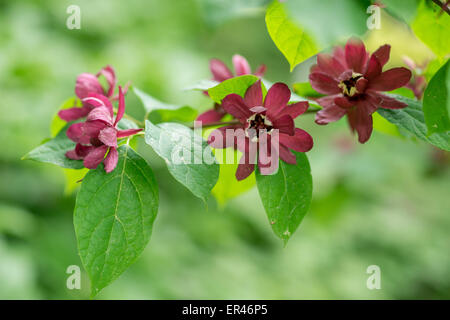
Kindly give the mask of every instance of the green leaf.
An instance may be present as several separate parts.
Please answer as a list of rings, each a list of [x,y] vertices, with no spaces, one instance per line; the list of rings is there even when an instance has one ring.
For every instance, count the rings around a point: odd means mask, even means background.
[[[68,196],[75,192],[76,189],[81,185],[81,181],[85,176],[88,172],[90,170],[86,168],[80,169],[70,169],[62,168],[63,171],[65,179],[65,184],[64,193],[67,197]]]
[[[293,86],[294,92],[299,95],[301,96],[315,98],[323,97],[324,95],[319,93],[313,89],[310,83],[309,82],[305,82],[303,83],[295,83]]]
[[[135,87],[133,87],[133,91],[142,103],[146,112],[145,119],[149,116],[158,118],[153,118],[156,122],[156,120],[164,122],[175,120],[186,122],[193,121],[197,115],[197,111],[192,108],[188,106],[179,106],[175,105],[167,104],[158,100],[146,93],[142,91]]]
[[[214,80],[204,79],[192,85],[185,87],[184,90],[191,90],[206,91],[215,86],[219,84],[220,83]]]
[[[258,170],[256,173],[256,181],[260,197],[272,228],[275,234],[286,243],[298,227],[310,206],[312,195],[312,179],[309,162],[305,154],[294,152],[296,154],[297,164],[295,165],[287,164],[280,160],[279,168],[276,174],[270,175],[262,175]]]
[[[228,95],[233,93],[239,95],[243,97],[248,88],[256,82],[259,78],[253,75],[244,75],[228,79],[209,89],[208,93],[211,99],[215,102],[220,104],[223,99]]]
[[[292,71],[296,65],[302,62],[313,55],[318,53],[319,49],[311,37],[301,28],[292,21],[286,12],[284,4],[274,0],[267,9],[265,20],[267,29],[270,36],[277,47],[283,54],[290,64],[290,71]]]
[[[425,91],[423,101],[423,110],[426,124],[428,128],[428,133],[430,134],[438,132],[445,132],[450,130],[449,109],[450,111],[450,95],[448,88],[450,85],[450,60],[442,67],[441,67],[431,80],[428,85]]]
[[[128,146],[122,146],[118,149],[119,157],[117,166],[113,172],[106,174],[102,165],[94,170],[90,170],[84,179],[77,197],[74,214],[74,223],[80,256],[83,264],[91,280],[91,293],[92,297],[122,274],[141,254],[149,240],[158,208],[158,188],[151,169],[145,160]]]
[[[59,117],[57,113],[53,116],[50,126],[51,136],[54,137],[67,125],[67,124],[68,123],[60,118]],[[58,111],[74,107],[81,107],[81,101],[76,97],[72,97],[68,99],[58,108]]]
[[[416,14],[418,5],[421,0],[407,0],[409,1],[401,0],[383,0],[383,4],[386,6],[385,9],[386,10],[393,15],[405,21],[405,22],[409,22],[413,19]]]
[[[241,181],[237,181],[235,174],[239,163],[238,162],[242,154],[238,151],[231,149],[213,149],[216,159],[224,159],[220,165],[220,172],[218,180],[211,192],[221,206],[225,205],[227,201],[238,196],[254,187],[256,183],[254,174],[253,173],[247,178]],[[234,163],[227,163],[225,159],[235,159]]]
[[[344,41],[350,37],[355,35],[362,36],[367,30],[367,20],[370,16],[367,13],[367,8],[372,4],[370,0],[322,0],[318,1],[286,1],[286,7],[294,22],[299,23],[305,32],[316,40],[320,47],[327,48],[332,46],[341,41]]]
[[[450,151],[449,133],[435,133],[429,136],[427,134],[427,126],[426,126],[421,102],[398,95],[389,94],[394,98],[409,105],[408,107],[401,109],[387,109],[379,108],[377,112],[383,117],[400,128],[410,133],[414,136],[422,140],[430,143],[446,151]]]
[[[80,160],[73,160],[66,157],[65,155],[67,151],[74,149],[76,144],[67,137],[66,131],[70,124],[67,124],[55,137],[37,147],[31,151],[22,158],[24,160],[34,160],[34,161],[50,163],[57,165],[64,168],[74,169],[78,169],[83,168],[83,162]]]
[[[213,154],[207,142],[203,140],[201,136],[196,135],[190,128],[176,123],[162,123],[158,125],[154,125],[150,121],[146,121],[145,138],[146,143],[150,145],[159,156],[165,160],[169,171],[173,177],[187,188],[196,196],[206,202],[212,189],[216,183],[219,175],[219,166],[216,162]]]
[[[441,8],[430,1],[421,1],[417,11],[417,14],[411,26],[417,37],[421,40],[441,59],[450,53],[450,42],[448,38],[450,33],[450,16],[445,13],[440,15]]]

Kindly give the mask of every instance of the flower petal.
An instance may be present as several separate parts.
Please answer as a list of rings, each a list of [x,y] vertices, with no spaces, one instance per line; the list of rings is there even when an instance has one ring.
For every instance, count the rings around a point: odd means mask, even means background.
[[[232,60],[234,67],[236,75],[238,76],[251,74],[251,69],[247,60],[243,57],[241,55],[235,54],[232,58]]]
[[[373,99],[374,103],[375,103],[380,107],[390,109],[399,109],[407,107],[407,104],[404,103],[397,100],[393,98],[377,92],[370,92],[369,91],[368,96]]]
[[[100,83],[95,75],[88,73],[82,73],[77,77],[75,89],[75,94],[76,94],[78,98],[82,99],[86,97],[91,93],[104,94],[104,91]]]
[[[373,126],[372,115],[367,112],[366,108],[362,107],[358,105],[356,108],[352,109],[347,113],[350,126],[352,130],[358,132],[358,141],[361,143],[365,143],[370,137],[372,132]]]
[[[363,42],[357,38],[351,38],[347,43],[345,47],[345,55],[347,66],[355,72],[363,74],[366,63],[368,55]]]
[[[101,121],[109,125],[113,125],[113,123],[109,110],[105,107],[104,106],[100,106],[100,107],[95,108],[88,114],[87,118],[87,122],[94,121]]]
[[[274,117],[280,117],[285,115],[289,115],[293,119],[297,118],[300,115],[304,113],[308,109],[309,105],[310,104],[306,101],[302,101],[295,103],[286,105],[285,107],[280,110],[280,112]]]
[[[296,164],[296,156],[286,147],[281,144],[280,143],[279,150],[279,157],[285,162],[289,164]]]
[[[104,122],[100,121],[90,121],[82,124],[81,129],[84,135],[88,137],[89,139],[92,138],[97,138],[101,130],[105,128],[107,126]]]
[[[119,86],[119,98],[118,109],[116,117],[114,122],[114,126],[121,120],[124,114],[125,110],[125,104],[123,91],[121,86]]]
[[[280,133],[284,133],[290,135],[294,135],[295,133],[295,126],[294,121],[291,116],[287,114],[273,120],[271,120],[273,125],[274,129],[278,129]]]
[[[228,94],[222,101],[222,106],[225,110],[227,112],[236,118],[242,121],[244,121],[252,115],[252,113],[249,109],[249,108],[244,101],[242,97],[236,94]]]
[[[201,122],[203,124],[207,124],[217,122],[221,120],[223,118],[224,114],[214,109],[211,109],[199,115],[196,120],[197,121]]]
[[[255,164],[242,162],[242,163],[239,164],[235,175],[237,180],[240,181],[245,179],[253,173],[255,166]],[[245,157],[246,156],[242,156],[241,159]]]
[[[338,106],[345,109],[346,108],[350,108],[354,106],[355,104],[355,102],[350,100],[345,96],[339,96],[335,98],[334,99],[334,103]]]
[[[71,150],[70,150],[65,153],[65,156],[70,159],[75,160],[82,160],[83,158],[82,156],[78,155],[78,154],[75,149]]]
[[[104,144],[110,147],[117,147],[117,131],[115,128],[111,127],[106,127],[99,132],[98,139]]]
[[[97,167],[104,159],[105,155],[108,150],[108,146],[104,145],[101,146],[93,149],[92,149],[84,159],[83,163],[86,168],[93,169],[97,168]]]
[[[361,78],[356,81],[356,88],[359,94],[360,93],[364,93],[369,81],[368,80],[364,78]]]
[[[266,70],[266,66],[263,64],[258,67],[254,73],[255,76],[262,77],[264,74]]]
[[[90,138],[84,134],[82,128],[84,124],[85,123],[74,123],[67,129],[66,134],[69,139],[75,142],[85,144],[89,144],[90,140]]]
[[[233,75],[226,65],[220,60],[216,59],[211,59],[210,62],[210,69],[213,75],[213,79],[219,82],[221,82],[225,80],[233,77]]]
[[[388,62],[390,54],[390,49],[391,49],[390,45],[386,45],[388,44],[381,46],[373,53],[373,56],[376,56],[382,68],[387,62]]]
[[[114,68],[109,65],[107,65],[107,66],[103,68],[97,73],[97,77],[101,75],[103,75],[106,79],[108,83],[109,87],[107,92],[107,96],[110,97],[113,95],[114,90],[116,83],[116,78]]]
[[[376,77],[381,74],[382,70],[382,66],[380,62],[377,57],[373,54],[372,55],[369,60],[366,72],[365,71],[364,78],[370,80]]]
[[[97,94],[93,93],[82,99],[83,105],[88,106],[92,108],[104,106],[105,107],[109,110],[111,117],[113,117],[113,108],[112,104],[108,98],[101,94]]]
[[[263,97],[261,85],[261,80],[257,80],[253,85],[248,88],[245,94],[244,99],[245,104],[250,108],[257,106],[262,106],[263,104]]]
[[[67,122],[69,122],[77,120],[86,117],[88,113],[93,109],[91,108],[86,106],[84,107],[75,107],[61,110],[58,112],[58,116],[63,120]]]
[[[407,84],[411,77],[411,71],[402,67],[398,67],[400,68],[395,68],[388,70],[384,72],[372,79],[369,83],[368,89],[379,91],[389,91],[394,90],[403,86]]]
[[[313,145],[313,140],[311,136],[305,131],[299,128],[295,128],[295,135],[291,136],[284,134],[280,134],[279,139],[280,144],[290,149],[292,149],[298,152],[307,152],[312,149]]]
[[[274,83],[268,91],[264,101],[264,106],[267,110],[267,114],[270,116],[276,115],[283,108],[287,105],[289,101],[291,96],[291,92],[287,85],[283,83]]]
[[[324,108],[316,113],[315,122],[318,124],[322,125],[339,120],[346,114],[347,110],[336,105],[335,99],[343,95],[332,95],[317,99],[316,102],[320,104]]]
[[[116,168],[118,161],[118,152],[116,148],[112,147],[113,148],[110,148],[108,153],[105,159],[104,160],[104,168],[106,173],[110,173],[111,172]]]
[[[272,136],[266,133],[262,133],[259,138],[258,167],[261,174],[266,175],[270,175],[278,169],[279,163],[279,150],[280,146],[278,137],[272,140]]]
[[[138,133],[144,129],[127,129],[125,130],[121,130],[117,131],[117,138],[122,138],[134,135]]]
[[[234,126],[225,126],[216,129],[211,132],[208,138],[208,144],[213,148],[219,148],[219,149],[231,147],[236,147],[237,139],[242,135],[241,139],[245,137],[245,131],[241,128]]]
[[[341,90],[338,86],[338,82],[327,74],[320,72],[314,72],[309,75],[309,77],[310,83],[313,89],[320,93],[325,94],[336,94],[341,92]]]
[[[339,62],[339,60],[328,54],[323,54],[323,53],[317,55],[317,63],[321,71],[322,72],[332,76],[336,78],[343,72],[347,69]]]

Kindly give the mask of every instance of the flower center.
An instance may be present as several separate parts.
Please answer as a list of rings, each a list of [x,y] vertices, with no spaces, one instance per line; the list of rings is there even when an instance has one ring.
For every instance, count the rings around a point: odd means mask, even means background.
[[[341,81],[338,86],[338,87],[342,89],[343,94],[348,97],[353,97],[354,95],[359,93],[356,86],[356,82],[361,78],[363,77],[362,74],[357,73],[353,73],[351,78],[346,80]]]
[[[260,130],[266,130],[269,134],[273,128],[271,121],[267,119],[266,115],[258,114],[258,113],[253,115],[249,118],[247,120],[248,125],[245,131],[248,138],[249,137],[254,142],[258,141],[260,132]]]

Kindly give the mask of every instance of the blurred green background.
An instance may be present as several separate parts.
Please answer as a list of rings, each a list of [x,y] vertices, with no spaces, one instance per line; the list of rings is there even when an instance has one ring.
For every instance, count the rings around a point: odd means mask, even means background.
[[[160,208],[150,243],[139,260],[117,280],[99,294],[98,299],[385,299],[450,298],[450,244],[449,156],[428,145],[374,132],[371,140],[365,145],[356,144],[344,121],[320,127],[313,123],[313,116],[309,115],[297,123],[314,136],[315,146],[309,154],[315,184],[312,208],[285,249],[272,233],[256,189],[232,200],[222,210],[211,198],[208,209],[170,176],[164,165],[141,140],[138,150],[147,158],[154,171],[160,187]],[[215,56],[230,65],[232,54],[239,53],[247,57],[253,68],[262,63],[267,65],[266,79],[292,84],[307,79],[307,63],[290,74],[288,63],[276,48],[266,31],[261,1],[248,1],[243,9],[238,1],[189,0],[179,1],[85,1],[38,0],[32,1],[0,1],[0,134],[2,145],[0,156],[0,299],[84,299],[89,297],[89,282],[83,270],[81,290],[68,290],[66,268],[70,265],[81,265],[77,251],[72,219],[75,195],[64,193],[65,179],[62,168],[19,159],[49,135],[49,124],[60,104],[73,94],[76,76],[84,71],[94,73],[107,64],[114,65],[121,85],[128,81],[163,101],[190,105],[203,111],[212,105],[201,93],[182,90],[188,85],[209,77],[208,60]],[[387,41],[394,47],[391,65],[401,65],[404,53],[420,62],[432,58],[430,51],[410,33],[407,27],[384,15],[382,29],[373,31],[367,38],[370,50]],[[66,7],[75,3],[81,7],[81,30],[68,30]],[[369,290],[366,286],[368,265],[378,265],[381,269],[381,290]],[[127,112],[137,117],[142,116],[142,106],[131,93],[127,98]]]

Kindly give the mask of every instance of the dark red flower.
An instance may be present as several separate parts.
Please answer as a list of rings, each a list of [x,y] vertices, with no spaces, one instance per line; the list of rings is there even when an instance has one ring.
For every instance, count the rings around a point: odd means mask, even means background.
[[[100,70],[96,75],[88,73],[83,73],[78,76],[76,81],[75,92],[76,96],[82,101],[82,107],[74,107],[58,111],[58,116],[62,119],[68,122],[74,121],[86,117],[88,114],[94,107],[90,102],[85,100],[86,97],[94,95],[101,95],[113,100],[117,100],[118,96],[113,96],[115,88],[117,82],[114,69],[108,65]],[[108,84],[108,88],[104,89],[98,79],[100,75],[104,76]]]
[[[258,158],[258,166],[261,174],[270,174],[277,170],[279,158],[288,163],[296,164],[296,157],[289,149],[301,152],[308,152],[313,146],[312,137],[305,131],[294,126],[294,119],[305,112],[309,103],[305,101],[289,104],[291,93],[288,87],[282,83],[277,83],[271,86],[264,100],[260,79],[247,90],[244,98],[236,94],[231,94],[222,99],[222,105],[226,112],[238,119],[240,123],[236,125],[226,126],[214,130],[208,138],[208,143],[214,148],[234,147],[243,152],[236,174],[237,180],[243,180],[253,172],[256,158]]]
[[[84,167],[91,169],[95,169],[100,163],[104,162],[104,168],[107,173],[113,171],[117,164],[118,159],[117,142],[118,139],[130,136],[135,134],[143,129],[137,129],[117,130],[117,124],[124,115],[125,108],[124,95],[121,87],[119,85],[119,104],[117,114],[114,121],[113,106],[107,97],[97,94],[93,94],[84,98],[95,107],[89,113],[85,122],[76,123],[71,125],[66,132],[67,136],[73,141],[77,143],[75,149],[67,152],[66,156],[71,159],[79,160],[83,159]]]
[[[407,105],[379,92],[382,91],[390,91],[401,87],[407,84],[411,77],[411,72],[405,68],[395,68],[382,72],[383,67],[389,59],[390,49],[389,45],[382,46],[371,55],[366,50],[362,41],[358,39],[350,39],[344,49],[340,47],[335,48],[333,55],[325,54],[318,54],[316,65],[312,66],[309,77],[312,87],[317,91],[328,96],[317,99],[318,103],[324,108],[316,114],[316,124],[327,124],[338,120],[346,114],[352,130],[357,132],[359,142],[364,143],[370,138],[373,126],[371,114],[381,107],[391,109],[405,108]]]
[[[213,80],[219,82],[238,76],[252,74],[250,66],[247,60],[242,56],[235,54],[232,58],[232,60],[235,72],[235,76],[229,69],[225,64],[225,63],[218,59],[210,59],[210,69],[213,76]],[[219,104],[215,104],[213,109],[211,109],[199,115],[196,120],[202,122],[203,124],[207,124],[219,121],[226,115],[226,111]],[[259,77],[263,76],[266,68],[265,65],[260,65],[253,74]],[[207,94],[206,90],[204,94]]]

